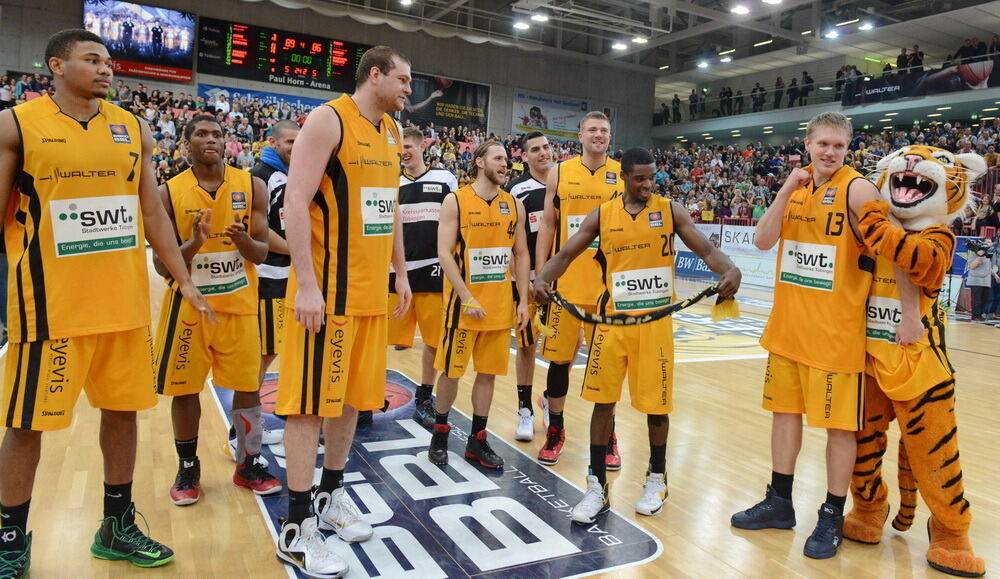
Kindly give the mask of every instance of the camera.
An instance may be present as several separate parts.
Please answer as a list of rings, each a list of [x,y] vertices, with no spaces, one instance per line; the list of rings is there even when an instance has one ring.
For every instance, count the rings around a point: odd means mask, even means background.
[[[985,239],[969,239],[966,243],[968,249],[974,253],[978,254],[979,251],[984,251],[985,253],[984,257],[992,257],[995,250],[995,248],[992,244],[988,244]]]

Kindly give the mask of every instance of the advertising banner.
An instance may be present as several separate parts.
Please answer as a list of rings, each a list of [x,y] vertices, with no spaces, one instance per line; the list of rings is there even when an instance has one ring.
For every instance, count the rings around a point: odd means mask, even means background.
[[[534,131],[540,131],[548,137],[559,141],[574,140],[578,138],[580,120],[591,110],[600,110],[611,119],[613,134],[615,110],[611,107],[590,107],[587,101],[569,97],[517,90],[514,94],[512,132],[522,134]]]
[[[843,106],[848,106],[889,101],[909,97],[915,97],[952,92],[983,89],[1000,86],[1000,74],[995,74],[993,61],[985,59],[979,62],[971,62],[917,74],[903,74],[867,75],[845,85],[842,101]]]
[[[412,90],[402,113],[402,119],[420,127],[427,127],[431,122],[437,127],[455,127],[464,126],[474,130],[487,131],[490,93],[490,86],[437,76],[414,73],[411,84]]]
[[[248,102],[258,100],[262,103],[268,103],[289,104],[295,113],[306,113],[327,101],[321,99],[244,89],[205,84],[198,84],[198,95],[203,97],[207,100],[219,94],[225,94],[231,102],[239,102],[241,98]]]

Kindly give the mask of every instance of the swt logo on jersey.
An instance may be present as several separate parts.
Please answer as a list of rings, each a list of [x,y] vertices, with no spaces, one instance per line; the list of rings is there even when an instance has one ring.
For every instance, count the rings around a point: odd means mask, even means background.
[[[238,250],[198,254],[192,262],[191,273],[193,282],[204,295],[221,295],[234,292],[249,285],[244,262]]]
[[[394,215],[397,198],[398,188],[380,187],[361,187],[361,208],[364,236],[379,236],[392,234]]]
[[[127,249],[138,247],[138,197],[133,195],[81,198],[50,201],[50,206],[57,257]]]
[[[511,256],[511,247],[494,247],[492,248],[478,248],[470,250],[470,282],[474,284],[481,283],[501,282],[506,280],[506,276]]]
[[[662,307],[670,304],[672,296],[672,267],[657,267],[617,272],[612,272],[612,295],[615,309],[619,311],[628,311]]]
[[[131,144],[131,140],[126,126],[119,124],[110,124],[109,127],[110,132],[113,142],[119,144]]]
[[[784,243],[779,281],[803,287],[828,291],[832,291],[834,280],[834,270],[836,259],[836,246],[815,244],[793,241],[788,241]]]
[[[901,302],[897,299],[874,296],[870,296],[866,307],[867,319],[867,325],[866,334],[869,339],[880,340],[892,343],[896,343],[895,335],[896,329],[901,321]]]

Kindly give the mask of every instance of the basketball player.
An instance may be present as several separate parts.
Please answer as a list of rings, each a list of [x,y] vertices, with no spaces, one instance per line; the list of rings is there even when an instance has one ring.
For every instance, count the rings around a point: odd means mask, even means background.
[[[401,110],[411,87],[409,60],[390,47],[378,46],[366,51],[358,64],[357,89],[312,110],[295,144],[285,201],[287,238],[292,264],[285,306],[294,308],[294,319],[286,320],[284,350],[280,363],[277,414],[286,415],[285,443],[289,491],[288,516],[279,536],[277,556],[311,577],[337,577],[347,572],[347,565],[326,542],[319,528],[333,530],[343,542],[366,541],[374,532],[343,489],[344,468],[355,431],[358,411],[382,408],[385,390],[389,257],[396,272],[397,315],[401,315],[411,303],[399,216],[394,211],[398,193],[401,129],[388,113]],[[311,493],[321,421],[324,429],[325,449],[322,477],[314,502]]]
[[[594,240],[600,240],[595,259],[602,267],[602,293],[597,306],[600,314],[643,314],[674,302],[674,233],[720,277],[719,296],[730,297],[737,292],[741,278],[740,270],[698,230],[684,208],[659,195],[654,195],[656,163],[649,151],[637,147],[624,152],[621,161],[624,196],[605,202],[586,216],[578,231],[544,267],[534,283],[536,300],[547,301],[551,285]],[[651,457],[641,498],[634,507],[637,513],[649,516],[659,514],[667,495],[666,472],[666,446],[672,402],[674,348],[671,317],[644,324],[627,326],[593,325],[588,336],[589,354],[581,397],[595,403],[590,426],[590,467],[586,493],[570,513],[574,523],[591,524],[610,508],[606,474],[606,450],[611,433],[615,405],[620,399],[622,383],[627,373],[632,405],[647,416]]]
[[[284,302],[289,269],[291,262],[285,237],[285,221],[284,204],[288,170],[293,144],[300,130],[299,124],[287,120],[280,120],[270,127],[267,138],[268,145],[262,149],[259,161],[250,172],[266,184],[269,197],[268,222],[268,253],[263,263],[257,266],[258,278],[258,314],[261,342],[261,360],[259,382],[262,386],[268,369],[282,349],[283,330],[286,312]],[[262,427],[262,445],[281,443],[283,432]],[[235,459],[235,430],[230,431],[230,451]]]
[[[540,132],[536,131],[526,134],[521,140],[520,146],[528,170],[507,185],[506,190],[521,202],[525,209],[525,232],[530,262],[530,282],[535,279],[535,264],[536,242],[544,208],[545,186],[551,166],[552,150],[547,138]],[[534,434],[534,420],[531,400],[537,337],[530,321],[534,318],[536,307],[534,303],[529,303],[529,322],[524,329],[517,332],[516,372],[518,405],[518,423],[515,430],[515,439],[521,441],[532,441]],[[513,290],[515,300],[520,299],[515,286]]]
[[[772,479],[763,502],[732,516],[731,525],[743,529],[790,528],[797,524],[791,495],[796,458],[801,447],[803,413],[810,426],[826,429],[827,496],[819,511],[818,525],[805,543],[804,554],[812,558],[833,558],[842,540],[843,509],[855,461],[856,447],[854,432],[862,428],[866,330],[866,302],[874,268],[873,260],[865,255],[856,227],[858,211],[865,202],[879,198],[875,185],[843,163],[854,129],[842,113],[825,112],[809,121],[805,143],[812,164],[793,170],[756,228],[755,246],[764,251],[779,243],[774,304],[760,344],[770,353],[764,381],[763,408],[773,413],[772,440]]]
[[[224,135],[220,123],[211,115],[197,115],[188,122],[183,133],[194,164],[162,186],[160,192],[166,212],[173,222],[185,262],[190,264],[193,281],[219,315],[220,323],[210,327],[198,322],[196,313],[180,299],[173,279],[154,257],[154,263],[167,282],[158,328],[157,353],[157,391],[173,398],[172,413],[175,446],[180,463],[169,497],[175,506],[191,505],[200,499],[200,463],[196,452],[201,412],[200,396],[210,369],[214,384],[233,391],[230,418],[236,430],[236,469],[232,482],[263,496],[279,493],[282,485],[260,464],[261,424],[259,390],[260,344],[256,263],[263,262],[268,250],[267,203],[266,185],[260,179],[224,163]]]
[[[426,166],[423,155],[426,148],[422,131],[408,126],[403,132],[402,173],[400,177],[399,203],[408,278],[413,297],[411,305],[399,321],[391,317],[388,321],[389,345],[412,347],[416,327],[419,325],[423,345],[421,383],[416,392],[413,419],[429,429],[434,425],[434,406],[432,391],[435,377],[434,360],[440,339],[442,298],[442,280],[437,248],[438,221],[442,200],[450,193],[459,189],[455,175],[444,169],[431,169]],[[395,292],[395,274],[391,272],[389,287],[389,307],[393,309],[398,305],[398,297]]]
[[[444,285],[444,331],[434,367],[442,373],[438,381],[435,423],[428,456],[431,463],[443,465],[448,463],[449,413],[457,394],[459,381],[473,359],[477,373],[471,393],[473,418],[464,456],[478,462],[484,467],[502,469],[504,460],[494,452],[488,443],[486,428],[496,375],[507,375],[511,327],[515,317],[515,306],[510,291],[510,270],[512,256],[519,299],[516,308],[517,331],[522,332],[528,324],[529,278],[530,259],[528,255],[524,229],[524,209],[522,203],[500,188],[505,180],[507,157],[505,148],[499,143],[489,141],[476,148],[470,169],[476,180],[446,198],[442,204],[438,240],[438,253],[446,278]]]
[[[6,251],[11,261],[9,339],[0,416],[6,429],[0,454],[0,561],[5,577],[22,577],[30,566],[31,533],[25,534],[33,485],[41,449],[42,432],[68,428],[80,390],[85,388],[91,405],[101,409],[100,445],[104,458],[104,517],[91,548],[93,556],[152,568],[172,561],[173,551],[149,537],[135,524],[136,510],[131,498],[137,442],[136,412],[155,406],[146,260],[143,235],[178,282],[180,292],[201,315],[201,324],[215,315],[192,282],[177,247],[174,234],[157,195],[155,174],[150,170],[154,141],[149,127],[132,114],[104,100],[113,80],[109,53],[101,38],[80,28],[60,31],[49,38],[45,55],[57,91],[0,113],[0,206],[8,208],[4,225]]]
[[[578,230],[583,219],[601,204],[621,194],[622,186],[619,180],[620,163],[607,155],[611,139],[610,122],[603,113],[592,110],[581,119],[579,136],[582,146],[582,155],[561,162],[548,175],[543,216],[537,240],[535,268],[540,271],[548,257],[558,252]],[[568,390],[570,369],[580,344],[582,323],[566,313],[557,304],[550,304],[543,322],[554,330],[555,336],[542,339],[542,356],[549,362],[546,390],[539,399],[543,412],[543,422],[547,427],[546,439],[538,455],[538,462],[547,465],[557,464],[565,441],[563,411]],[[582,309],[593,312],[600,293],[601,272],[593,258],[599,245],[596,239],[577,260],[570,264],[556,289],[570,302]],[[607,462],[609,470],[619,470],[622,465],[613,428],[608,448]]]

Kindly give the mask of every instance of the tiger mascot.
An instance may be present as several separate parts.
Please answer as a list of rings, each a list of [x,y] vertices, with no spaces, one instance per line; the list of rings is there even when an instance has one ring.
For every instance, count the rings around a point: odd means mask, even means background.
[[[931,543],[926,557],[931,567],[953,575],[973,577],[985,574],[985,561],[975,556],[968,537],[971,515],[969,501],[964,497],[954,408],[955,380],[945,344],[945,314],[937,298],[954,254],[955,236],[945,227],[972,202],[968,191],[972,181],[987,170],[984,158],[975,154],[954,154],[942,149],[924,146],[907,146],[881,159],[877,165],[877,186],[884,200],[867,202],[862,208],[859,228],[865,243],[878,257],[868,303],[865,428],[857,433],[858,449],[851,487],[854,506],[844,522],[844,537],[864,543],[878,543],[888,516],[887,487],[881,475],[882,458],[887,448],[886,433],[894,417],[902,431],[899,449],[899,482],[902,505],[892,524],[897,530],[906,531],[914,521],[917,489],[932,513],[927,525]],[[911,315],[918,311],[922,328],[914,322],[913,335],[923,337],[906,347],[896,343],[897,326],[904,319],[902,301],[913,304],[904,309]],[[894,264],[918,287],[902,299],[896,280]],[[890,213],[903,225],[903,230],[889,222]]]

